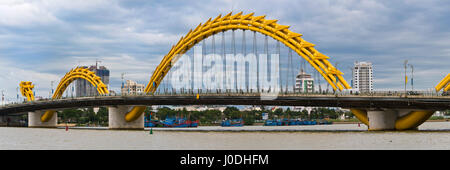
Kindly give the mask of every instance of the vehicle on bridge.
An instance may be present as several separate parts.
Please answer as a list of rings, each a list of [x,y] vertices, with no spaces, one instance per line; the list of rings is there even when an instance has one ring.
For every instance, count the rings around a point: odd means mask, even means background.
[[[416,91],[408,91],[407,94],[410,95],[421,95]]]

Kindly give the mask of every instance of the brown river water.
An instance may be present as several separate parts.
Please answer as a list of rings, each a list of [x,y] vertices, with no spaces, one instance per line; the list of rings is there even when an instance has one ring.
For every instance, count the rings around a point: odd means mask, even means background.
[[[44,128],[24,128],[0,127],[0,150],[19,149],[48,149],[53,150],[57,149],[70,150],[77,149],[88,150],[107,149],[156,150],[160,149],[177,150],[189,150],[194,149],[207,150],[211,149],[218,150],[293,150],[326,149],[337,150],[348,149],[352,150],[367,149],[372,150],[385,149],[392,150],[417,149],[421,150],[450,149],[450,122],[424,122],[417,131],[367,131],[366,125],[350,124],[316,125],[312,126],[295,126],[275,127],[255,126],[233,127],[202,127],[177,130],[169,129],[153,128],[151,135],[149,129],[138,131],[94,129],[90,128],[82,129],[71,129],[67,131],[63,128],[48,129]]]

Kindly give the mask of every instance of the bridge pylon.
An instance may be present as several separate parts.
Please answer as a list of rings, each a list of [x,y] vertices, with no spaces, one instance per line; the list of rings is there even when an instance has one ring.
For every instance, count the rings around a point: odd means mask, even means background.
[[[45,122],[41,121],[41,117],[45,114],[45,111],[43,110],[40,111],[28,112],[28,127],[37,128],[55,128],[57,125],[57,113],[54,113],[51,118],[47,121]]]
[[[107,109],[109,110],[108,116],[109,124],[109,129],[118,130],[143,130],[144,128],[144,114],[141,115],[136,119],[132,121],[126,121],[125,116],[133,107],[134,106],[111,106]],[[145,108],[147,107],[143,106],[141,106]]]
[[[350,109],[352,112],[360,121],[368,126],[368,130],[374,131],[381,130],[414,130],[429,118],[430,118],[435,111],[433,110],[418,110],[396,109]]]

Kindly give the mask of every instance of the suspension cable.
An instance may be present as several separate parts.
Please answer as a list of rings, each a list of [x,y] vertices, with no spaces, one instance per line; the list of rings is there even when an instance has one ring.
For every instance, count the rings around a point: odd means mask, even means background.
[[[257,73],[256,80],[257,78],[256,83],[258,93],[259,91],[259,57],[257,53],[257,46],[256,35],[256,31],[253,31],[253,53],[256,57],[257,67],[257,71],[256,75]]]

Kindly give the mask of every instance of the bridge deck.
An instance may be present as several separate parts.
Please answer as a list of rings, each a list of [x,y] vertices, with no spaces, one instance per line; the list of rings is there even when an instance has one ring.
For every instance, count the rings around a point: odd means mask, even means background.
[[[441,110],[450,109],[450,96],[409,96],[405,97],[393,96],[366,96],[348,95],[344,96],[334,95],[294,95],[290,94],[284,95],[278,95],[272,100],[266,100],[259,95],[249,94],[202,94],[198,100],[196,94],[178,94],[176,95],[158,95],[136,96],[105,96],[61,99],[55,100],[46,100],[30,102],[19,104],[12,104],[0,108],[0,114],[4,114],[23,113],[38,110],[55,110],[71,108],[102,107],[100,106],[135,105],[258,105],[299,106],[332,107],[353,108],[376,109],[388,108],[397,109],[434,110]]]

